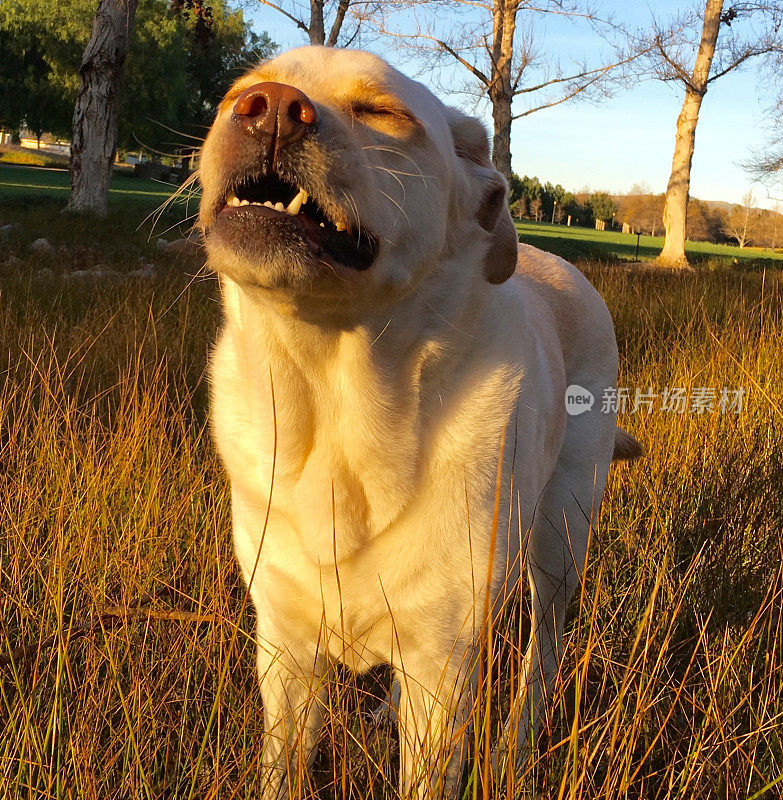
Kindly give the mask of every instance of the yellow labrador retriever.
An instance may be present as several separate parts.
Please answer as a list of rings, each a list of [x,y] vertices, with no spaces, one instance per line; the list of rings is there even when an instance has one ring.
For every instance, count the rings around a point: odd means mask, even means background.
[[[265,798],[294,795],[298,767],[309,759],[320,728],[328,660],[337,658],[356,671],[390,662],[398,679],[402,796],[456,792],[464,753],[473,674],[471,653],[490,607],[520,578],[520,562],[526,563],[532,596],[532,632],[526,656],[525,718],[537,714],[557,671],[566,606],[579,579],[590,530],[612,458],[638,455],[638,446],[597,403],[581,414],[568,415],[564,397],[572,384],[597,398],[616,382],[617,352],[612,323],[603,301],[579,271],[561,259],[519,243],[507,207],[506,184],[490,163],[486,132],[477,121],[443,104],[422,86],[371,54],[307,46],[264,63],[239,80],[223,100],[203,149],[201,219],[210,264],[220,278],[226,320],[211,362],[213,433],[231,479],[234,546],[257,613],[257,654],[265,717]]]

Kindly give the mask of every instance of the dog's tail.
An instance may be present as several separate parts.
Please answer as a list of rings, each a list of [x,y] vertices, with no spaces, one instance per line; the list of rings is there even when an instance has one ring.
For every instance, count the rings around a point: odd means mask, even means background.
[[[633,460],[641,457],[644,453],[644,449],[640,443],[631,435],[624,430],[618,427],[615,431],[614,449],[612,460]]]

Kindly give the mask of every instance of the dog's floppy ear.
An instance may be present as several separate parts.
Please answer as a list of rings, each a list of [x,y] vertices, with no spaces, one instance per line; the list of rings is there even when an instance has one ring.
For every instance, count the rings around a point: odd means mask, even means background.
[[[484,260],[483,269],[485,277],[490,283],[497,284],[504,282],[514,273],[517,264],[518,238],[508,207],[506,182],[501,174],[493,167],[490,159],[488,138],[485,130],[479,121],[453,109],[449,109],[448,118],[456,152],[462,161],[469,178],[474,185],[473,200],[476,207],[476,218],[481,227],[493,236]]]

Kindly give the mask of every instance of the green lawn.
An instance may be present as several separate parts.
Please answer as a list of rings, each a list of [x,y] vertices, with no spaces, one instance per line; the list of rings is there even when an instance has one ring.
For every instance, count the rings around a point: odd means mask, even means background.
[[[18,204],[35,197],[36,201],[67,202],[70,185],[69,171],[63,169],[31,167],[0,164],[0,206],[7,203]],[[132,205],[153,208],[160,204],[171,194],[175,187],[168,184],[115,173],[112,179],[110,190],[110,209]]]
[[[3,238],[2,245],[7,253],[24,251],[33,239],[45,237],[57,248],[62,246],[100,253],[101,264],[123,271],[135,268],[139,258],[158,260],[153,241],[160,236],[171,239],[187,235],[195,219],[197,200],[186,196],[157,213],[176,188],[168,184],[115,173],[111,180],[108,216],[103,220],[58,213],[66,204],[70,187],[70,179],[67,170],[0,165],[0,225],[17,222],[19,227]],[[60,266],[43,258],[38,266]]]
[[[67,169],[69,160],[67,156],[46,151],[32,150],[14,146],[4,145],[0,147],[0,163],[7,164]]]
[[[547,223],[538,223],[524,220],[515,222],[521,241],[557,254],[571,261],[636,261],[637,235],[611,231],[599,231],[588,228]],[[692,262],[724,266],[738,265],[750,267],[783,267],[783,252],[750,248],[741,249],[733,246],[689,241],[686,246],[687,253]],[[638,260],[650,260],[656,257],[663,246],[663,237],[654,237],[643,235],[639,239]]]

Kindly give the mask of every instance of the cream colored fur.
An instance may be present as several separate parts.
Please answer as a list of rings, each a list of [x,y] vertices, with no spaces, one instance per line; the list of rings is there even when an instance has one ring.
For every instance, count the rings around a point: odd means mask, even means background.
[[[455,794],[466,749],[465,727],[474,676],[469,660],[482,627],[489,566],[492,602],[519,580],[521,558],[531,585],[533,633],[526,656],[527,684],[522,701],[539,716],[559,663],[565,610],[579,576],[615,444],[615,418],[600,411],[600,396],[617,381],[617,353],[612,323],[603,301],[578,270],[560,258],[521,244],[509,261],[508,218],[502,180],[489,165],[486,137],[478,123],[443,105],[425,89],[372,55],[308,47],[287,53],[253,71],[240,85],[271,79],[296,86],[312,100],[320,114],[310,167],[325,183],[342,186],[347,214],[380,236],[378,260],[364,273],[327,269],[300,279],[296,264],[258,263],[209,238],[210,208],[233,156],[223,144],[232,108],[223,107],[204,147],[202,217],[211,266],[220,274],[225,321],[211,364],[214,437],[231,479],[234,546],[257,613],[258,662],[266,725],[267,798],[295,794],[296,764],[309,761],[324,712],[324,675],[332,658],[360,671],[383,662],[392,664],[400,686],[401,788],[404,795]],[[369,80],[398,99],[420,124],[421,131],[395,129],[393,121],[355,120],[343,108],[358,79]],[[599,398],[591,412],[569,418],[563,398],[569,384],[580,384]],[[499,523],[491,553],[497,469],[502,456]],[[525,727],[508,735],[526,741]],[[501,203],[488,196],[499,187]]]

